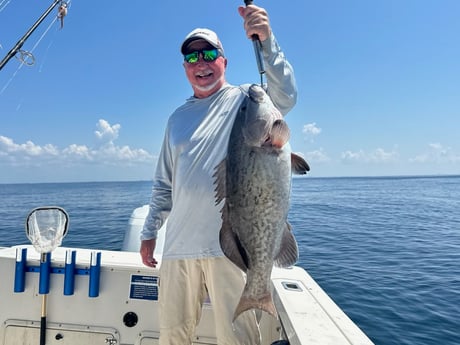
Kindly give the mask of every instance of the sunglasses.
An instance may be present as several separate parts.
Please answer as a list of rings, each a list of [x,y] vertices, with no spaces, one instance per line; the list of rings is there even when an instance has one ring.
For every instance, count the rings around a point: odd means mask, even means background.
[[[211,62],[216,60],[221,54],[219,50],[215,48],[213,49],[206,49],[194,51],[190,53],[184,55],[184,59],[187,63],[194,64],[198,62],[200,53],[202,56],[204,61]]]

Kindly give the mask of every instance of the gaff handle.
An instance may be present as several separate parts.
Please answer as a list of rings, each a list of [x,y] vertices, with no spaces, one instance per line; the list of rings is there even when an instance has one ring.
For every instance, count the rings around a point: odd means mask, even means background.
[[[258,69],[261,76],[261,85],[262,83],[262,76],[265,72],[264,60],[263,60],[261,43],[258,35],[254,34],[250,37],[252,37],[253,45],[257,63]],[[253,0],[244,0],[245,5],[247,6],[253,4]]]

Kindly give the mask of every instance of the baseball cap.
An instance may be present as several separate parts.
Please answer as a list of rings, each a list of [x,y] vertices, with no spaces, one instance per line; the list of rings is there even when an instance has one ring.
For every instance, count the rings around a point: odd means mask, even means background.
[[[224,50],[222,44],[219,39],[216,33],[210,29],[204,28],[197,28],[192,31],[185,37],[184,41],[181,46],[181,53],[185,55],[185,50],[189,43],[195,40],[202,39],[206,41],[214,47],[220,50],[223,57],[224,55]]]

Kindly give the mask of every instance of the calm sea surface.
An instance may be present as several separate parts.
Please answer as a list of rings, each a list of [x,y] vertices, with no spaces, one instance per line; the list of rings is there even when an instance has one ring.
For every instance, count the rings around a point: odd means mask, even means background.
[[[450,177],[326,178],[294,178],[290,217],[300,248],[300,265],[305,268],[334,300],[364,331],[378,345],[459,345],[460,340],[460,176]],[[151,182],[66,183],[52,184],[0,184],[0,247],[28,243],[24,229],[25,218],[31,209],[38,206],[57,205],[65,208],[70,216],[70,228],[62,246],[70,246],[117,250],[121,248],[124,232],[133,209],[149,202]]]

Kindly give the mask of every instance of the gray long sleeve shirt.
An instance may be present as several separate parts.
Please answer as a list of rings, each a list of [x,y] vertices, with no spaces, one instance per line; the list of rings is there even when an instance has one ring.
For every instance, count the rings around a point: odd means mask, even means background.
[[[154,177],[152,195],[148,214],[141,235],[141,240],[156,238],[158,231],[167,219],[165,244],[163,250],[163,259],[179,259],[223,256],[219,243],[219,231],[222,223],[220,214],[221,204],[215,205],[215,188],[213,175],[216,167],[226,156],[227,146],[234,119],[250,85],[233,86],[227,83],[216,93],[206,98],[200,99],[191,97],[170,116],[166,130]],[[297,91],[292,68],[285,58],[272,34],[271,37],[262,43],[267,82],[267,91],[276,107],[285,115],[296,103]]]

